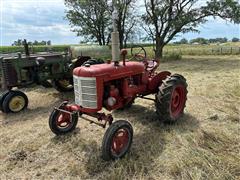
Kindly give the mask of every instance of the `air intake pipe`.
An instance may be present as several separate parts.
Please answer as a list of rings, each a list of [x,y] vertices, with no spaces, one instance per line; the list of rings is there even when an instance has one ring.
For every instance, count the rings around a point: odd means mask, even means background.
[[[118,11],[117,12],[116,1],[114,0],[112,2],[113,6],[113,10],[114,9],[112,14],[113,26],[113,32],[111,33],[112,45],[112,60],[116,66],[117,64],[118,66],[120,59],[120,48],[119,37],[119,33],[117,27]]]

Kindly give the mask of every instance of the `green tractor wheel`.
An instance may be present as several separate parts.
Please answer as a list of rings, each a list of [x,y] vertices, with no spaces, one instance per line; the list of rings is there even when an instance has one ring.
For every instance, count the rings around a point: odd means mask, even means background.
[[[3,92],[0,96],[0,110],[3,111],[3,102],[6,97],[10,92],[11,91],[7,91]]]
[[[21,111],[28,107],[28,99],[26,95],[23,92],[19,91],[10,91],[6,97],[5,96],[2,106],[4,114],[5,113],[16,113]]]
[[[73,91],[73,79],[71,78],[64,78],[60,79],[55,79],[53,83],[56,90],[58,90],[60,92],[68,92]]]

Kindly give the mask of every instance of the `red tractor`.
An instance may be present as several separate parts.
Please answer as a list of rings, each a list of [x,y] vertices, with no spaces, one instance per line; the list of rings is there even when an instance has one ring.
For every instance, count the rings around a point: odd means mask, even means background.
[[[156,107],[156,111],[159,116],[159,118],[165,122],[175,122],[183,113],[187,97],[187,86],[186,79],[182,76],[178,74],[171,75],[171,73],[167,71],[156,73],[155,71],[159,64],[159,63],[154,60],[146,60],[146,51],[142,48],[144,55],[139,53],[133,56],[138,59],[141,58],[143,62],[138,62],[128,61],[125,59],[127,51],[122,49],[123,62],[114,61],[103,64],[91,65],[87,64],[74,70],[74,78],[75,104],[68,104],[68,102],[63,102],[59,108],[55,108],[49,119],[49,126],[53,133],[60,135],[68,133],[74,130],[77,124],[79,117],[90,122],[102,126],[104,129],[108,123],[109,126],[104,136],[102,146],[102,157],[106,160],[114,159],[123,157],[129,150],[132,142],[133,134],[133,129],[129,121],[121,120],[113,122],[113,118],[111,114],[100,113],[103,107],[109,111],[130,107],[136,97],[154,100]],[[98,121],[93,121],[86,118],[86,115],[96,118]],[[146,95],[155,94],[155,99],[146,98]]]
[[[51,131],[57,135],[62,135],[73,131],[76,127],[79,117],[82,119],[98,125],[104,128],[108,125],[109,126],[103,138],[102,147],[102,157],[106,160],[117,159],[123,157],[129,150],[132,143],[133,135],[133,129],[129,121],[121,120],[113,122],[113,118],[111,114],[100,113],[103,108],[109,111],[130,107],[134,102],[135,98],[143,98],[153,100],[156,106],[156,111],[160,119],[166,122],[175,122],[183,114],[187,97],[187,86],[186,79],[182,76],[178,74],[172,74],[167,71],[157,73],[155,72],[159,65],[159,61],[147,59],[145,50],[142,46],[136,54],[133,48],[131,50],[133,58],[139,61],[130,61],[126,59],[127,50],[119,51],[119,35],[117,31],[116,20],[117,13],[114,10],[113,15],[113,27],[114,31],[112,34],[112,62],[108,62],[103,64],[96,64],[86,63],[81,67],[75,68],[73,72],[75,99],[75,104],[69,104],[67,101],[62,103],[59,107],[54,109],[49,118],[49,124]],[[155,99],[145,97],[155,93]],[[96,121],[88,119],[87,117],[95,117]],[[122,57],[122,61],[120,63],[120,53]]]

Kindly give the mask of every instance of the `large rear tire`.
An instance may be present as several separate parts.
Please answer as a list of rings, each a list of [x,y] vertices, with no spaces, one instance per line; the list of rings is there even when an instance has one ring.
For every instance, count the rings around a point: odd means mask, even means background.
[[[10,92],[11,91],[6,91],[2,93],[0,97],[0,110],[3,111],[3,102],[6,97]]]
[[[165,122],[171,123],[176,121],[183,115],[186,102],[187,98],[187,92],[188,94],[186,80],[183,76],[178,74],[175,74],[170,76],[163,82],[159,88],[159,92],[156,96],[155,107],[156,105],[156,111],[162,121]]]
[[[123,120],[119,120],[110,125],[105,134],[103,139],[102,146],[102,158],[107,161],[112,160],[123,158],[129,150],[131,146],[132,142],[133,134],[133,129],[131,125],[128,121]]]

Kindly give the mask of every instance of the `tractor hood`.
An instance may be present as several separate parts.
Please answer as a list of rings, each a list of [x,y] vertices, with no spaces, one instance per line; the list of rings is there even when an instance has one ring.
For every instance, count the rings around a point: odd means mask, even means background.
[[[143,73],[145,68],[143,63],[139,62],[126,62],[126,65],[124,66],[121,61],[118,66],[115,66],[114,63],[108,64],[102,64],[92,65],[88,67],[81,67],[75,68],[73,74],[74,76],[83,77],[102,77],[105,81],[108,80],[122,78],[124,77]]]

